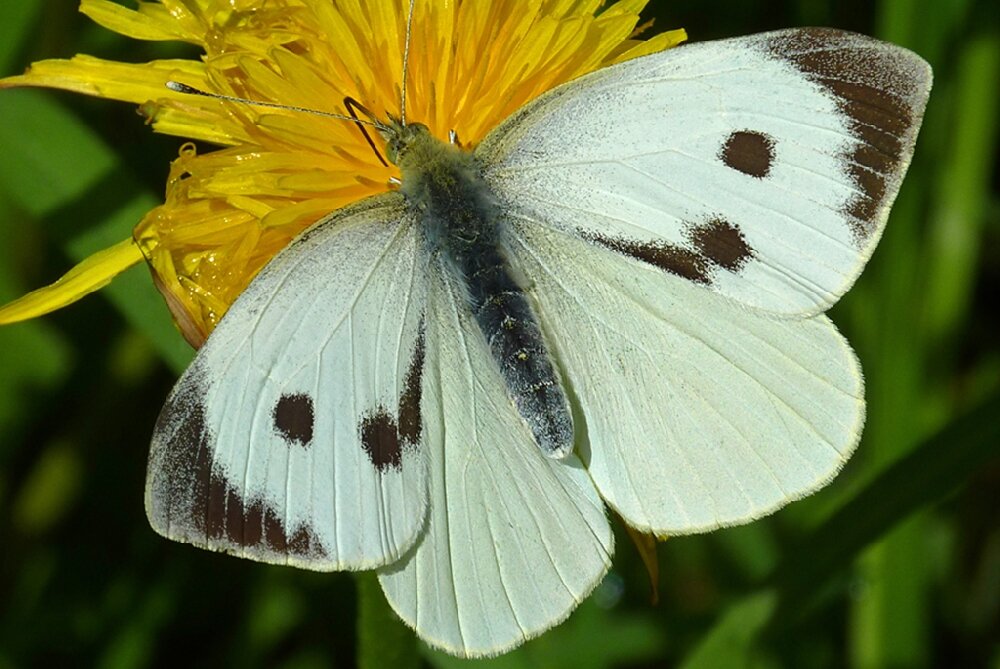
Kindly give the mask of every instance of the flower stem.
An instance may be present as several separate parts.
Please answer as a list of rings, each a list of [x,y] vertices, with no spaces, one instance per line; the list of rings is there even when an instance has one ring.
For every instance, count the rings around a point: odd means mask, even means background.
[[[388,604],[374,572],[369,571],[357,573],[355,579],[357,589],[358,609],[357,631],[358,635],[357,662],[358,669],[381,669],[387,667],[398,669],[417,669],[422,665],[414,633],[401,621]]]

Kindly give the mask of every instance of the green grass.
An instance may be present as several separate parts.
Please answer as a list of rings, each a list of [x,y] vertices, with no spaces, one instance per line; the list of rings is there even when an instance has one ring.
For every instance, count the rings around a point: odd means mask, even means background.
[[[497,667],[885,667],[1000,666],[1000,317],[993,305],[1000,292],[1000,207],[997,184],[1000,26],[993,1],[954,2],[801,0],[778,3],[712,1],[652,3],[659,28],[684,26],[696,40],[797,25],[824,24],[875,34],[913,49],[933,63],[936,81],[913,165],[881,243],[860,282],[831,313],[859,354],[866,376],[869,416],[862,444],[845,472],[826,490],[755,524],[702,536],[669,540],[660,546],[660,604],[652,606],[642,561],[622,532],[612,575],[567,623],[510,655],[484,663],[465,663],[426,650],[414,663],[446,668],[469,664]],[[163,541],[149,529],[141,506],[146,450],[154,419],[172,382],[190,356],[141,266],[98,295],[38,321],[0,328],[0,668],[47,665],[121,668],[199,664],[281,667],[353,666],[359,647],[370,665],[386,635],[404,634],[369,595],[370,581],[256,565]],[[130,106],[45,91],[1,91],[0,96],[0,302],[49,282],[91,251],[126,237],[140,215],[161,199],[168,166],[182,141],[152,135]],[[0,75],[17,73],[33,60],[85,52],[131,62],[193,53],[182,47],[119,40],[75,13],[75,0],[0,2]]]

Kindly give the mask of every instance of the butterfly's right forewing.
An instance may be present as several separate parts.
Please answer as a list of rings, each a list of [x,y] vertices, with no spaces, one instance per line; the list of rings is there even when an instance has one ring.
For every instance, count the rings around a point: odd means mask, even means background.
[[[227,313],[169,396],[154,432],[147,480],[146,509],[154,529],[170,538],[263,561],[320,569],[368,568],[396,560],[414,543],[425,523],[427,505],[426,474],[421,403],[424,356],[425,265],[418,232],[398,195],[385,195],[339,211],[300,236],[265,267]]]
[[[487,179],[505,207],[753,307],[782,315],[812,315],[827,309],[853,284],[876,245],[911,157],[931,85],[929,64],[905,49],[863,36],[831,29],[793,29],[733,39],[685,45],[599,70],[544,94],[500,124],[477,149]]]

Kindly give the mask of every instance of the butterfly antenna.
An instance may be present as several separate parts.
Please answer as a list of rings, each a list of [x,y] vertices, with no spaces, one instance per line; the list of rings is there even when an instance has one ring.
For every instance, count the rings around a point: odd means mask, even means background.
[[[363,135],[382,165],[388,167],[388,164],[379,151],[376,145],[369,134],[363,122],[356,114],[355,109],[356,109],[374,121],[377,128],[380,124],[374,118],[372,113],[355,99],[350,97],[344,97],[344,104],[351,116],[356,122]]]
[[[209,92],[178,82],[171,80],[166,82],[166,87],[174,92],[193,95],[197,95],[215,99],[246,104],[260,107],[312,114],[325,117],[354,122],[358,124],[369,125],[381,129],[385,128],[384,124],[373,120],[363,120],[354,115],[350,116],[336,113],[323,111],[297,106],[286,105]]]
[[[401,125],[406,126],[406,87],[408,63],[411,39],[412,24],[415,0],[410,0],[409,4],[405,35],[402,69],[401,100]]]

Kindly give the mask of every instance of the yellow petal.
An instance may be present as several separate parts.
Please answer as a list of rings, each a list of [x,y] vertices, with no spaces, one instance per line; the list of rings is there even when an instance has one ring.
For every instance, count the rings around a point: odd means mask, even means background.
[[[144,259],[142,253],[130,238],[111,247],[98,252],[85,259],[52,284],[27,294],[0,308],[0,324],[8,324],[25,320],[49,313],[72,303],[88,294],[105,286],[117,275]]]
[[[184,59],[159,60],[143,64],[127,64],[84,55],[78,55],[69,60],[55,59],[36,62],[30,66],[24,74],[0,79],[0,88],[23,86],[51,87],[74,92],[144,105],[144,113],[158,131],[223,145],[235,145],[248,141],[244,127],[234,121],[224,102],[205,97],[186,95],[168,90],[166,81],[175,80],[200,88],[208,87],[204,64]]]
[[[631,47],[615,57],[612,62],[616,63],[651,54],[674,47],[687,40],[687,32],[683,29],[676,29],[659,34],[647,40],[641,41],[636,41],[631,44],[627,42],[623,45]]]
[[[200,37],[184,30],[181,23],[173,20],[162,7],[147,7],[145,12],[132,10],[107,0],[82,0],[80,7],[80,11],[102,26],[119,33],[140,40],[161,41],[174,40],[185,41],[200,44]],[[154,8],[160,10],[155,14],[149,11]]]

